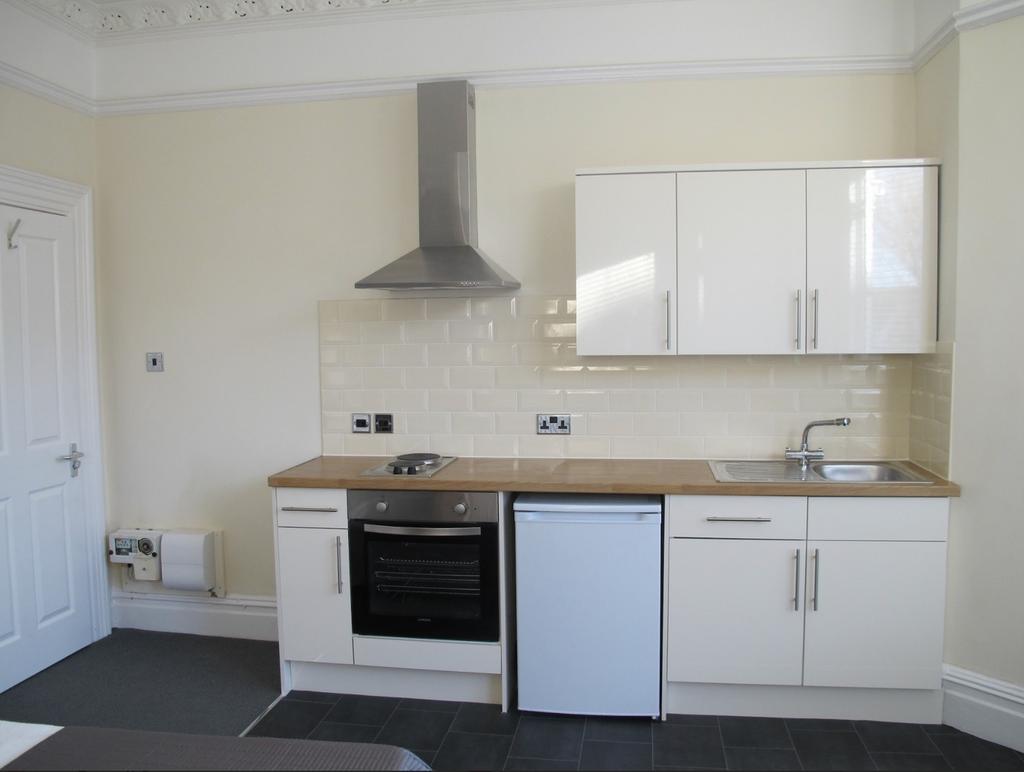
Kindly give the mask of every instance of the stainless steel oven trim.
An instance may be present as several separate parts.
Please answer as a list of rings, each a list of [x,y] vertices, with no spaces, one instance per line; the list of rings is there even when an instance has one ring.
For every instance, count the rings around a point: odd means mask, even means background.
[[[446,537],[481,536],[481,527],[423,527],[379,525],[367,523],[362,529],[366,532],[389,535],[412,536]]]
[[[410,525],[424,523],[498,523],[498,494],[486,492],[348,490],[347,495],[348,521],[362,521],[391,522]]]

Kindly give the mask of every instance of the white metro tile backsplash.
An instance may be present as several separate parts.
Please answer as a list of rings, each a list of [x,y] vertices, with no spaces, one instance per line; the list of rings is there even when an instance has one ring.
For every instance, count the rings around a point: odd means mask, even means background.
[[[910,398],[911,406],[909,446],[910,459],[941,476],[948,476],[949,468],[952,382],[954,347],[948,343],[940,343],[937,353],[914,358]]]
[[[575,300],[564,296],[492,296],[473,298],[399,298],[321,301],[320,328],[323,452],[332,455],[380,455],[419,450],[466,456],[515,457],[657,457],[661,458],[780,457],[785,446],[797,444],[806,421],[849,414],[854,423],[847,429],[820,429],[814,438],[831,458],[908,458],[913,430],[915,458],[935,468],[943,463],[942,419],[948,428],[948,387],[943,385],[944,359],[917,365],[910,356],[783,356],[577,357],[575,351]],[[353,434],[350,430],[352,412],[394,412],[395,435]],[[572,415],[572,436],[536,435],[535,413],[564,411]]]

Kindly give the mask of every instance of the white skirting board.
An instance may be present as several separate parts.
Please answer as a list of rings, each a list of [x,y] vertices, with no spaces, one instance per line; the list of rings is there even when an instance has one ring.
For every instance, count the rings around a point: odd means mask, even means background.
[[[990,741],[1024,752],[1024,687],[950,665],[945,665],[943,680],[944,703],[943,708],[943,722],[964,731]]]
[[[273,597],[231,596],[223,598],[167,595],[151,593],[116,593],[112,594],[112,626],[146,630],[259,640],[278,640],[276,601]]]
[[[304,662],[285,662],[290,673],[281,679],[285,687],[292,689],[368,695],[498,704],[502,702],[501,678],[496,675],[436,671]]]
[[[826,688],[795,686],[763,686],[687,683],[668,683],[666,697],[668,713],[771,717],[867,720],[913,723],[940,723],[943,697],[941,690],[913,690],[862,688]]]

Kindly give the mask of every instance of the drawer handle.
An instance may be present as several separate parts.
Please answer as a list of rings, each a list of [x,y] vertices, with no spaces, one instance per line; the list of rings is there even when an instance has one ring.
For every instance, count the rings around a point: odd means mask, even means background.
[[[286,512],[326,513],[337,513],[338,509],[334,507],[304,507],[287,506],[281,507],[281,511]]]
[[[706,522],[724,522],[747,523],[768,523],[772,522],[772,517],[734,517],[712,516],[706,516],[705,518]]]

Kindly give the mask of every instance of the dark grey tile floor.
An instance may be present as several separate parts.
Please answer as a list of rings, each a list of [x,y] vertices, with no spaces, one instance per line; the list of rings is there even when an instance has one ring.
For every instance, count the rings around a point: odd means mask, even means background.
[[[96,642],[0,694],[0,719],[22,722],[236,736],[247,727],[280,692],[278,648],[277,643],[124,629],[114,629],[111,635]]]
[[[945,726],[873,722],[673,715],[664,723],[649,720],[559,716],[525,713],[501,714],[499,706],[292,691],[260,720],[248,735],[383,743],[409,748],[437,770],[670,770],[705,769],[760,770],[1024,770],[1024,755]]]

